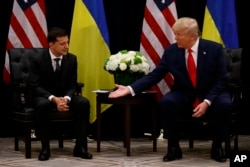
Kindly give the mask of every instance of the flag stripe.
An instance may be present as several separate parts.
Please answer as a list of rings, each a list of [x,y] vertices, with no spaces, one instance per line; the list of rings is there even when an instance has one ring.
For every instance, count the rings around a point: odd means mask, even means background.
[[[112,75],[105,71],[103,67],[105,59],[110,55],[110,52],[108,42],[108,31],[106,26],[106,22],[103,3],[103,0],[75,0],[74,12],[72,22],[71,33],[70,38],[69,51],[77,56],[78,60],[78,82],[84,82],[85,84],[83,91],[84,96],[88,98],[91,106],[90,111],[90,122],[93,123],[96,119],[96,94],[91,91],[98,89],[112,89],[114,86],[114,79]],[[104,111],[111,105],[102,105],[102,111]]]
[[[44,27],[44,22],[46,25],[45,15],[44,17],[43,12],[38,12],[40,8],[39,7],[36,2],[34,5],[29,8],[25,9],[24,13],[22,9],[19,5],[16,5],[15,9],[13,12],[13,16],[17,17],[16,18],[16,22],[11,22],[12,27],[14,27],[15,31],[19,31],[18,30],[23,31],[25,32],[15,33],[17,34],[24,35],[28,37],[22,40],[23,42],[24,40],[24,47],[41,46],[42,46],[42,42],[46,47],[46,35],[47,27],[48,26]],[[43,31],[42,32],[40,26],[43,26],[45,30]],[[16,28],[16,24],[20,25]],[[37,13],[38,16],[37,16],[33,13]],[[40,31],[36,33],[35,31],[39,31],[38,30]],[[18,38],[22,39],[21,37]],[[28,39],[30,42],[27,41]],[[39,39],[38,37],[39,35]],[[41,43],[40,41],[41,39]]]
[[[171,10],[169,8],[165,8],[162,12],[164,17],[165,18],[167,22],[165,23],[169,24],[169,27],[172,27],[176,20],[177,19],[173,17],[175,16],[173,16]]]
[[[47,35],[47,27],[43,25],[45,24],[40,24],[41,23],[46,23],[46,19],[45,12],[46,12],[45,8],[45,4],[44,3],[40,3],[43,1],[38,1],[38,4],[34,4],[32,7],[34,14],[37,19],[38,23],[40,23],[36,25],[40,27],[38,28],[42,30],[39,30],[39,33],[36,33],[37,35],[41,33],[44,36],[46,37],[41,39],[43,39],[41,43],[44,44],[46,40],[47,43],[46,33]],[[35,28],[34,29],[35,31]]]
[[[155,49],[151,44],[147,37],[146,37],[144,33],[142,33],[141,36],[141,42],[144,49],[144,47],[148,49],[144,51],[147,52],[150,56],[151,54],[150,59],[149,61],[151,62],[149,63],[151,67],[151,68],[157,64],[160,60],[159,54],[157,53]]]
[[[175,3],[174,4],[173,2],[169,4],[168,8],[166,8],[162,11],[163,15],[167,21],[166,23],[170,25],[171,28],[175,22],[177,18],[176,8]]]
[[[7,41],[7,47],[10,48],[14,48],[13,44],[11,43],[9,39]],[[18,40],[18,39],[17,38],[17,40]]]
[[[153,31],[149,25],[148,25],[146,21],[144,21],[142,30],[141,45],[141,52],[145,54],[146,57],[149,57],[149,55],[153,57],[154,56],[155,56],[158,58],[153,58],[156,60],[158,59],[159,60],[155,62],[157,65],[160,59],[161,54],[164,50],[160,42],[154,33],[152,33]],[[145,52],[142,50],[145,46],[146,49]],[[150,39],[154,39],[154,42],[149,41]],[[143,40],[147,40],[148,42],[144,44],[145,41]],[[151,46],[150,48],[147,46]],[[149,59],[150,61],[150,58]]]
[[[3,75],[3,79],[7,85],[10,81],[10,76],[9,64],[8,49],[13,48],[17,48],[22,47],[26,48],[35,47],[48,47],[46,35],[47,37],[47,26],[45,14],[45,5],[44,0],[22,1],[24,0],[14,0],[13,6],[10,23],[8,36],[6,52],[5,59],[5,66]]]
[[[144,13],[144,17],[141,36],[140,52],[147,57],[152,71],[156,67],[160,60],[165,48],[170,44],[175,42],[174,34],[171,28],[177,18],[177,14],[175,2],[174,0],[167,0],[159,1],[147,0]],[[153,86],[153,90],[159,91],[158,98],[160,98],[164,94],[168,92],[173,82],[173,78],[171,74],[167,74],[156,86]]]
[[[11,42],[12,40],[13,45],[19,47],[22,42],[22,44],[23,46],[30,47],[32,46],[31,42],[29,38],[25,32],[23,28],[17,19],[15,15],[13,15],[11,20],[12,22],[11,21],[11,26],[15,33],[13,33],[9,34],[9,38]],[[20,41],[20,44],[19,44],[15,42],[19,42]],[[16,41],[18,40],[16,39],[21,39],[21,40]]]
[[[162,46],[163,47],[167,45],[168,44],[169,44],[168,40],[160,26],[159,27],[158,23],[152,15],[150,11],[148,11],[147,6],[145,10],[146,15],[145,20],[149,26],[156,36],[157,38],[160,42]]]
[[[36,35],[34,36],[32,35],[29,37],[36,37],[34,38],[32,38],[31,41],[35,41],[38,40],[37,43],[37,44],[34,43],[33,45],[41,45],[46,42],[47,39],[46,34],[43,30],[40,24],[40,22],[41,20],[36,19],[37,17],[33,11],[35,11],[30,8],[25,12],[25,15],[29,21],[30,24],[32,22],[31,26],[34,31],[31,31]],[[36,38],[37,35],[40,38]],[[44,45],[43,47],[45,47]]]
[[[102,13],[105,13],[103,5],[103,3],[98,2],[100,1],[95,1],[96,0],[92,1],[86,1],[82,2],[86,5],[86,7],[91,14],[91,15],[95,21],[102,36],[105,41],[105,42],[109,47],[109,42],[108,31],[107,27],[106,18],[104,14]]]
[[[207,4],[205,9],[204,20],[203,24],[202,37],[208,39],[213,40],[222,44],[226,47],[236,48],[239,47],[238,34],[237,21],[236,19],[235,4],[234,0],[222,1],[216,1],[216,3],[212,0],[207,0]]]

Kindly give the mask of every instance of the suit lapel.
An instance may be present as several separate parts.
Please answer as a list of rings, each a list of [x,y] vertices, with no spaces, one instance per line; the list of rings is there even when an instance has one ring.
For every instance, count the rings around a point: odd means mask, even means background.
[[[202,39],[200,39],[198,48],[197,61],[197,87],[199,84],[199,79],[200,79],[203,72],[205,66],[204,65],[205,61],[206,63],[207,54],[206,49],[204,48],[206,48]]]
[[[45,60],[44,59],[45,67],[48,67],[44,70],[47,70],[47,73],[52,80],[53,78],[54,70],[52,64],[51,58],[49,52],[48,50],[44,55],[45,56],[43,56]]]
[[[62,77],[61,75],[63,81],[64,80],[65,80],[67,70],[68,66],[67,56],[63,56],[63,58],[61,64],[61,73]]]
[[[179,49],[179,55],[177,55],[179,58],[178,62],[180,62],[180,66],[186,77],[186,80],[190,80],[191,85],[192,84],[188,73],[186,61],[185,54],[185,49]]]

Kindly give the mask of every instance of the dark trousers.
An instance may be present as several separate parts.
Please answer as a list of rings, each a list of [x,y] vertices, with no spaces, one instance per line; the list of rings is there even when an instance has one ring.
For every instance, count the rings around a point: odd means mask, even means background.
[[[167,138],[169,145],[175,146],[179,146],[179,133],[182,128],[179,123],[179,118],[192,118],[193,111],[192,102],[192,98],[188,97],[183,94],[176,92],[171,91],[164,96],[163,97],[160,102],[160,111],[162,115],[162,119],[164,132],[164,138]],[[205,114],[206,118],[208,116],[213,128],[212,130],[213,134],[213,142],[220,145],[225,138],[227,134],[229,129],[230,117],[232,110],[232,102],[230,94],[225,92],[215,98],[211,105],[208,109]]]
[[[89,101],[85,97],[79,96],[73,96],[69,104],[69,111],[66,112],[74,112],[75,120],[75,125],[74,129],[76,137],[76,144],[78,144],[82,146],[87,150],[87,128],[89,124],[90,105]],[[41,139],[42,147],[49,147],[50,126],[49,117],[49,112],[51,112],[51,109],[55,109],[56,105],[48,100],[47,98],[41,97],[36,97],[35,99],[34,97],[34,102],[36,113],[36,124],[38,137]]]

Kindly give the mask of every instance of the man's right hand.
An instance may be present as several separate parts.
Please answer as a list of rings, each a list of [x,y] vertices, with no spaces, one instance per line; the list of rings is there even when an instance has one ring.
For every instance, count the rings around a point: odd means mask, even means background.
[[[64,103],[59,103],[61,104],[57,105],[57,110],[60,112],[65,112],[69,110],[69,106],[68,105]]]
[[[126,86],[115,84],[115,86],[116,90],[112,92],[111,91],[108,97],[111,98],[116,98],[124,96],[130,94],[130,91],[128,87]]]
[[[69,102],[64,98],[62,97],[53,97],[52,101],[57,105],[57,110],[61,112],[64,112],[69,110],[69,107],[67,103]]]

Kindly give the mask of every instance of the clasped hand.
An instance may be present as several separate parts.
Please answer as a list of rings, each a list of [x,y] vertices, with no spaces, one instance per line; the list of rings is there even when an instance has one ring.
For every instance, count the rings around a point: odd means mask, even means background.
[[[55,97],[54,96],[53,101],[57,106],[57,110],[60,112],[64,112],[69,110],[68,101],[68,99],[67,98],[59,97]]]

